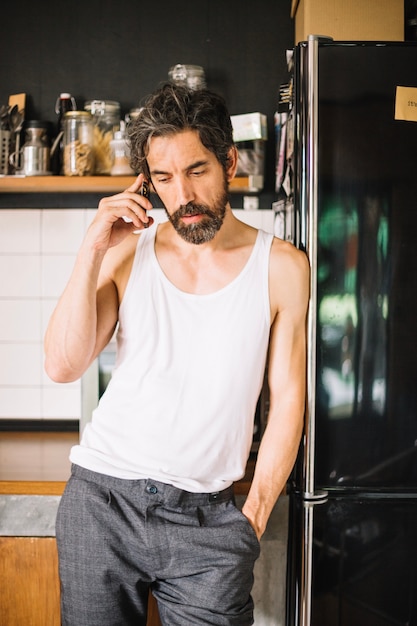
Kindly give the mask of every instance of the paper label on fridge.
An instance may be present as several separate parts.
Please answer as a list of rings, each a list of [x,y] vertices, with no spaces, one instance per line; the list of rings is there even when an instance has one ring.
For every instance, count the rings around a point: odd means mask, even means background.
[[[395,113],[395,120],[417,121],[417,87],[409,87],[397,86],[396,90]]]

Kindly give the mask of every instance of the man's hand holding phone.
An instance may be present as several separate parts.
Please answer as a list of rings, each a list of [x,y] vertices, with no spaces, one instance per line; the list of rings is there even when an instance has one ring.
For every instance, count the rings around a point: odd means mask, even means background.
[[[146,214],[153,208],[149,198],[149,185],[143,174],[139,174],[132,185],[122,192],[113,196],[101,198],[96,215],[89,229],[89,233],[95,240],[93,244],[96,249],[105,250],[117,245],[132,233],[138,233],[147,228],[153,223],[154,219]]]

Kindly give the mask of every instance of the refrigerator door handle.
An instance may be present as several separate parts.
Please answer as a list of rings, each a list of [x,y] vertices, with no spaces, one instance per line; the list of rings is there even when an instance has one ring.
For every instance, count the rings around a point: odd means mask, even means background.
[[[316,363],[317,329],[316,322],[318,313],[317,306],[317,252],[318,230],[318,44],[318,37],[309,36],[307,44],[307,67],[305,88],[307,99],[305,112],[306,122],[305,178],[306,182],[304,215],[306,216],[306,249],[310,263],[310,297],[307,327],[307,393],[305,427],[303,481],[304,518],[303,522],[304,528],[300,589],[300,626],[311,626],[311,617],[313,554],[313,529],[314,503],[325,502],[327,492],[315,491],[315,464],[314,451],[315,447],[316,391]]]
[[[310,263],[310,297],[307,327],[307,394],[305,428],[303,478],[304,482],[303,496],[305,500],[320,500],[326,498],[327,492],[315,491],[315,465],[314,452],[315,448],[316,388],[316,356],[317,339],[316,335],[317,305],[317,276],[318,204],[318,55],[319,37],[310,35],[307,44],[307,77],[306,92],[307,100],[305,113],[306,117],[306,135],[305,166],[306,191],[304,212],[307,223],[307,237],[306,248]]]

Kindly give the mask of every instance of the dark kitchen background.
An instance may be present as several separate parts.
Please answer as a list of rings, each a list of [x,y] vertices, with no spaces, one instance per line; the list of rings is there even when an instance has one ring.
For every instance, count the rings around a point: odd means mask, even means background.
[[[7,104],[9,95],[23,92],[27,94],[26,119],[41,119],[56,123],[55,102],[60,92],[70,92],[76,99],[78,108],[83,109],[85,100],[94,99],[116,100],[120,102],[122,115],[140,104],[142,99],[168,77],[169,68],[178,63],[199,65],[204,68],[207,86],[225,97],[232,115],[258,111],[266,114],[268,119],[268,135],[264,191],[259,194],[261,208],[270,208],[274,198],[274,171],[275,165],[273,116],[277,105],[279,85],[287,76],[285,51],[294,45],[294,24],[290,16],[291,0],[198,0],[191,2],[186,0],[146,2],[142,0],[75,0],[65,3],[58,0],[21,0],[15,3],[8,2],[3,8],[0,51],[0,104]]]

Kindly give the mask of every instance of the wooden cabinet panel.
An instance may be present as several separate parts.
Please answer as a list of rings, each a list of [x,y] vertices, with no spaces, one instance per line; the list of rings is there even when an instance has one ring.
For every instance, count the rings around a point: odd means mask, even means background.
[[[54,538],[0,537],[0,626],[50,626],[60,626],[59,595],[59,584],[56,547],[56,542]]]
[[[52,538],[14,537],[0,537],[0,626],[60,626],[60,610],[59,605],[60,599],[56,540]],[[150,596],[148,616],[148,626],[161,626],[156,604],[154,597]]]

